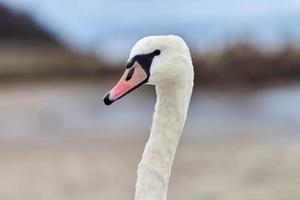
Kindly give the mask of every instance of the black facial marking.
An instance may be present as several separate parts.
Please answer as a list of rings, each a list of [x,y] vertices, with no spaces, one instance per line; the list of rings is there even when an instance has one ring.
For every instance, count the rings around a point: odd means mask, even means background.
[[[132,77],[134,73],[135,69],[136,68],[131,68],[133,69],[130,69],[127,75],[126,80],[127,81],[129,81]]]
[[[126,68],[129,68],[133,66],[134,62],[138,62],[141,66],[148,76],[146,80],[147,81],[148,81],[150,74],[150,69],[152,62],[153,58],[156,56],[160,55],[161,51],[157,49],[151,53],[147,54],[140,54],[135,56],[127,63]],[[134,70],[131,75],[132,76],[134,72]],[[127,76],[126,81],[128,77],[129,76]],[[127,80],[130,80],[131,76],[130,78]],[[130,71],[128,74],[129,75]]]
[[[128,69],[132,67],[134,63],[134,60],[132,58],[126,65],[127,70]]]

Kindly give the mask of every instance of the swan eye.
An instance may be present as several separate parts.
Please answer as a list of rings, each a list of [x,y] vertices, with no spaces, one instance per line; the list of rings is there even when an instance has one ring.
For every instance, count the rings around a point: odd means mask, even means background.
[[[160,55],[161,51],[158,49],[156,50],[152,53],[156,56]]]

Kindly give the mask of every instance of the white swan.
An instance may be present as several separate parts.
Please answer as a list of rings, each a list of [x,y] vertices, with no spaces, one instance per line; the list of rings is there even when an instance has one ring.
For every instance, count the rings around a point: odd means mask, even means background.
[[[132,49],[127,63],[126,70],[121,79],[109,93],[105,95],[104,100],[105,104],[108,105],[120,98],[139,86],[145,83],[155,85],[156,88],[157,98],[150,137],[146,145],[141,162],[139,163],[135,195],[135,200],[166,200],[169,180],[172,165],[178,142],[180,138],[187,114],[190,98],[192,93],[194,74],[192,62],[189,50],[184,40],[177,36],[170,35],[166,36],[152,36],[146,37],[138,41]]]

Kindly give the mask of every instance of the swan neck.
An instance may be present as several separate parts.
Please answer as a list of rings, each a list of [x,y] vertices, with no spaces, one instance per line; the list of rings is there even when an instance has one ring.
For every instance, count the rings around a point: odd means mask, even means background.
[[[139,165],[137,182],[136,187],[135,200],[166,200],[167,196],[168,186],[171,169],[177,147],[182,131],[185,122],[192,89],[192,85],[171,85],[167,87],[156,86],[157,100],[155,107],[155,109],[150,137],[146,145],[142,159]]]

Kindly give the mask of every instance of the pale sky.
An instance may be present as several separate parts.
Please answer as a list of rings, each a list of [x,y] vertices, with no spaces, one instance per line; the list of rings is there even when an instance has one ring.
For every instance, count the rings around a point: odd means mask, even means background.
[[[84,51],[101,51],[105,49],[109,51],[119,52],[128,51],[128,48],[138,39],[146,35],[155,34],[177,34],[181,35],[198,46],[204,46],[214,45],[220,43],[225,39],[230,40],[246,34],[247,36],[264,44],[272,45],[287,39],[282,37],[289,37],[300,40],[300,1],[294,0],[277,1],[273,0],[194,0],[176,1],[168,0],[162,1],[158,0],[146,1],[134,0],[128,1],[114,0],[1,0],[0,2],[18,11],[22,11],[32,16],[35,21],[63,42],[68,45]]]

